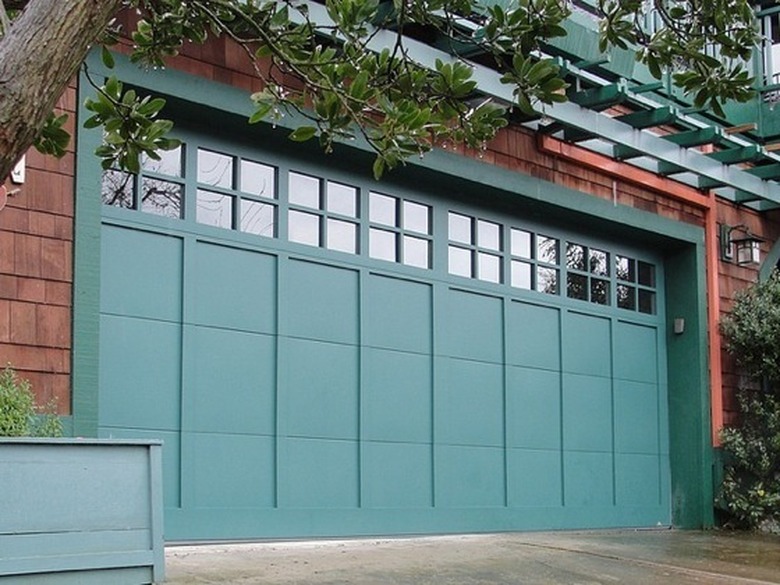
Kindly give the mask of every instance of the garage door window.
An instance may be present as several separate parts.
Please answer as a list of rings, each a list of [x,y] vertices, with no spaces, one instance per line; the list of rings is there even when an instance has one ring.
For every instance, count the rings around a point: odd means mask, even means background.
[[[184,186],[182,180],[184,176],[182,163],[184,148],[180,146],[170,151],[164,151],[159,154],[160,160],[156,160],[149,157],[143,157],[141,171],[137,176],[115,169],[110,169],[104,172],[101,188],[101,197],[104,204],[122,208],[138,210],[147,213],[172,218],[183,218]]]
[[[386,194],[371,192],[369,196],[369,257],[376,259],[399,263],[425,269],[431,268],[432,235],[431,218],[431,208],[423,204]]]
[[[624,256],[616,255],[615,260],[615,266],[617,281],[616,289],[617,307],[649,314],[656,314],[656,274],[655,265]]]
[[[510,231],[510,253],[511,285],[516,288],[528,290],[534,290],[548,294],[558,294],[559,263],[559,243],[558,239],[547,236],[535,234],[525,230],[513,228]]]
[[[359,216],[358,191],[355,187],[296,172],[290,172],[288,199],[290,206],[288,217],[288,237],[290,241],[352,254],[358,254],[358,221]]]
[[[576,243],[568,242],[566,248],[566,257],[567,275],[566,292],[568,297],[591,302],[596,304],[607,305],[611,304],[610,291],[610,274],[609,253],[604,251],[592,248]]]
[[[496,283],[503,283],[502,264],[502,226],[493,222],[456,213],[449,212],[449,238],[450,242],[448,250],[449,264],[449,273],[456,275]]]

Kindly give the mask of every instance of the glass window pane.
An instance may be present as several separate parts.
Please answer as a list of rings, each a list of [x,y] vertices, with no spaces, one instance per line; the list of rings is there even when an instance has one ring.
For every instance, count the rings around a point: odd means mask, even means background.
[[[617,306],[620,308],[631,310],[636,310],[636,291],[635,287],[622,284],[618,284],[616,288]]]
[[[592,274],[599,276],[609,276],[609,270],[608,253],[598,250],[591,249],[589,252],[589,267]]]
[[[320,209],[321,205],[320,198],[320,180],[316,178],[293,172],[289,172],[289,194],[288,198],[290,203],[315,209]]]
[[[276,198],[276,169],[270,166],[246,160],[241,160],[241,190],[245,193],[268,198]]]
[[[501,234],[500,226],[495,223],[482,220],[478,220],[477,225],[477,237],[478,245],[483,248],[499,251],[501,250],[500,234]]]
[[[357,190],[352,187],[329,181],[327,184],[327,211],[355,218],[357,217]]]
[[[233,158],[230,156],[203,149],[198,149],[198,170],[197,175],[199,183],[231,189],[233,186]]]
[[[566,247],[566,264],[567,268],[575,270],[584,271],[586,270],[586,247],[577,244],[568,243]]]
[[[655,287],[655,269],[654,265],[642,261],[638,261],[638,282],[642,285],[651,287]]]
[[[294,210],[290,210],[288,214],[288,237],[290,241],[315,246],[320,246],[320,220],[319,216]]]
[[[587,300],[588,296],[588,280],[586,276],[572,273],[567,274],[567,297],[582,300]]]
[[[536,290],[548,294],[558,294],[558,270],[544,267],[537,267],[537,273]]]
[[[431,233],[430,224],[430,207],[409,201],[403,201],[403,228],[406,230],[428,235]]]
[[[103,204],[125,208],[133,208],[134,204],[134,175],[116,170],[107,170],[103,172],[101,187],[101,197]]]
[[[327,223],[327,248],[334,250],[355,254],[357,251],[357,226],[353,223],[328,218]]]
[[[478,255],[478,278],[485,281],[497,283],[501,283],[501,257],[481,252]]]
[[[452,241],[468,244],[473,244],[472,227],[472,218],[470,217],[450,212],[449,215],[449,239]]]
[[[241,231],[257,235],[272,237],[276,237],[276,206],[270,204],[249,200],[241,200]]]
[[[430,268],[430,242],[424,239],[408,236],[404,236],[403,241],[403,263],[407,265],[414,266],[420,268]]]
[[[369,257],[393,262],[397,261],[397,236],[395,233],[372,228],[369,234]]]
[[[605,305],[609,305],[609,281],[594,278],[591,280],[590,287],[590,301],[597,304]]]
[[[143,155],[142,160],[142,166],[144,170],[156,173],[177,177],[183,176],[182,169],[182,160],[183,146],[181,145],[171,150],[162,150],[156,151],[161,160],[155,160],[147,155]]]
[[[370,194],[369,209],[370,221],[388,226],[397,227],[397,198],[371,192]]]
[[[640,289],[638,292],[638,308],[639,312],[649,314],[656,314],[655,297],[655,292]]]
[[[141,210],[148,213],[175,218],[182,218],[182,199],[183,189],[182,185],[170,182],[147,178],[144,178],[142,182],[141,205]]]
[[[559,244],[557,239],[539,235],[537,238],[537,259],[538,261],[550,264],[559,264],[558,255]]]
[[[523,230],[511,229],[511,254],[522,258],[531,259],[531,249],[532,233]]]
[[[622,256],[615,256],[616,275],[618,279],[630,282],[635,282],[636,278],[635,269],[635,261],[630,258]]]
[[[227,195],[201,190],[197,190],[196,221],[199,223],[227,229],[231,229],[233,224],[232,218],[233,214],[233,197]]]
[[[529,290],[532,288],[532,265],[528,263],[513,260],[511,264],[511,285],[514,287]]]
[[[454,246],[449,246],[449,273],[460,276],[471,278],[473,274],[472,267],[472,251]]]

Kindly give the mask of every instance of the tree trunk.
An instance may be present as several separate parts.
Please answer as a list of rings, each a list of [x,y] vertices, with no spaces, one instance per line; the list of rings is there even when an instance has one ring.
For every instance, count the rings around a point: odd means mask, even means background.
[[[91,44],[104,29],[121,4],[121,0],[30,0],[23,12],[13,23],[8,33],[0,39],[0,184],[10,173],[13,166],[33,143],[49,114],[82,63]]]

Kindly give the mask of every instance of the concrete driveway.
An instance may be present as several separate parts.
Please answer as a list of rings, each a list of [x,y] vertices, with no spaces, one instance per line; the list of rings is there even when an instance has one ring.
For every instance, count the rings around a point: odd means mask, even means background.
[[[167,547],[166,552],[167,582],[172,584],[389,585],[427,585],[550,584],[585,585],[627,583],[634,585],[653,584],[755,584],[780,583],[780,538],[727,532],[639,531],[616,531],[541,533],[520,533],[388,539],[334,540],[295,542],[275,542]]]

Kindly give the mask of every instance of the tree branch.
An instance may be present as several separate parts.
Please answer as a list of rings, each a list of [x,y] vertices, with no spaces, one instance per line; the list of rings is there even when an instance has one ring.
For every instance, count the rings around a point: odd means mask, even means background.
[[[29,0],[9,31],[0,40],[0,136],[0,178],[6,177],[16,162],[34,142],[57,101],[77,71],[95,38],[104,31],[112,16],[121,4],[121,0],[68,0]],[[6,4],[17,8],[20,3],[11,1]]]

